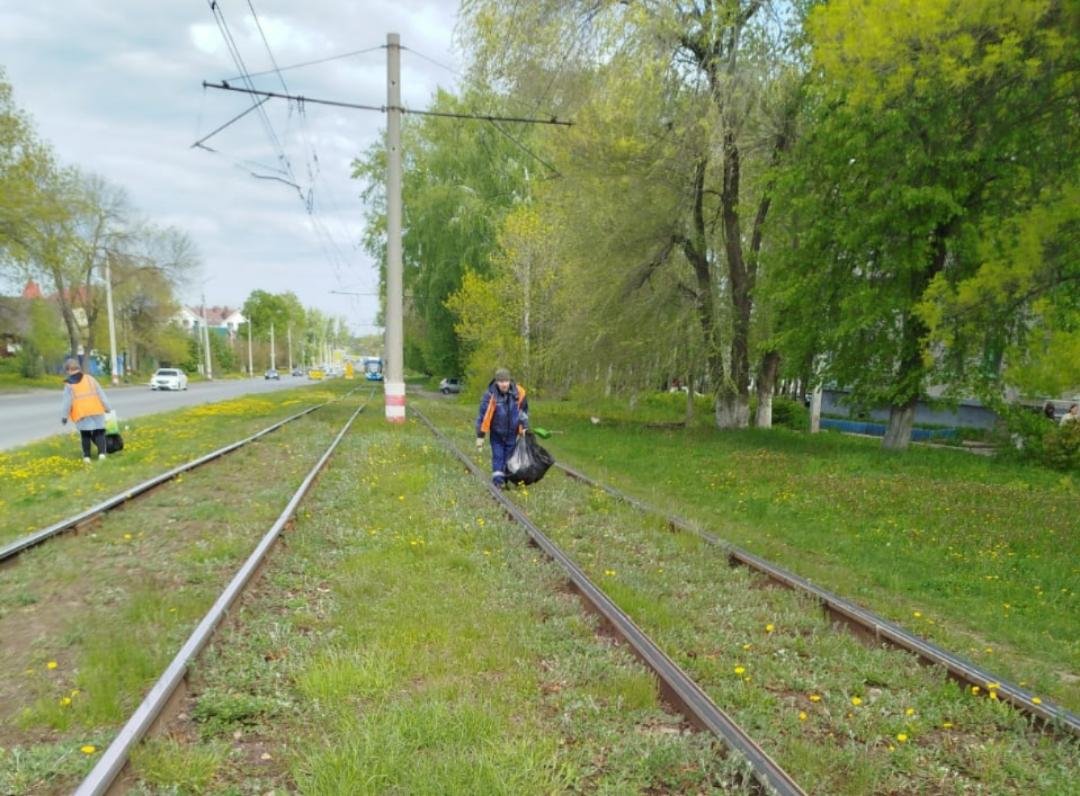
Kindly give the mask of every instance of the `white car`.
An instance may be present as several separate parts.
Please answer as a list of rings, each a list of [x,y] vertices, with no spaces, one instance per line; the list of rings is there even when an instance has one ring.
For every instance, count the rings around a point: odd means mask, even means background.
[[[188,380],[186,375],[182,370],[176,369],[163,368],[157,370],[151,379],[150,384],[151,390],[187,390],[188,386]]]

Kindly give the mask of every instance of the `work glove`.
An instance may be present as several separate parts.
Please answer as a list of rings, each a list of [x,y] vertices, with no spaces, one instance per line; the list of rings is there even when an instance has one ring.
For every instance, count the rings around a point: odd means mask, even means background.
[[[477,451],[482,451],[484,444],[484,437],[477,437],[475,445]]]

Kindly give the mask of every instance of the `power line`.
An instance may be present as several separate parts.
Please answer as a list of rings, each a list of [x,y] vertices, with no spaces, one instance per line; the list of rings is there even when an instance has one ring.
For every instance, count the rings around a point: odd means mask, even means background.
[[[309,61],[259,72],[248,73],[248,77],[253,78],[292,70],[309,66],[317,65],[354,56],[370,53],[381,49],[385,49],[386,45],[380,45],[378,46],[344,53],[326,58]],[[241,79],[239,75],[225,79],[228,80],[234,80]]]
[[[417,110],[404,107],[392,108],[404,114],[496,122],[572,126],[574,122],[553,117],[546,119],[540,118],[499,116],[491,114],[472,114],[441,111]],[[280,98],[303,103],[309,103],[354,109],[386,112],[391,109],[386,105],[376,106],[307,97],[231,86],[226,82],[216,84],[203,81],[204,88],[212,88],[250,94],[257,96]]]

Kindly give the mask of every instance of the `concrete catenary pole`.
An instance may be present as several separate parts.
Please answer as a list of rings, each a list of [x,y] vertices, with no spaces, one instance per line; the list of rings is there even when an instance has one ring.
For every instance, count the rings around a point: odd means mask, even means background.
[[[112,252],[107,252],[105,258],[105,275],[106,297],[108,324],[110,352],[110,364],[111,382],[114,386],[120,383],[120,375],[118,371],[118,363],[113,299],[112,292],[111,267]]]
[[[248,370],[249,378],[254,378],[253,363],[252,332],[252,320],[249,316],[247,319],[248,357]]]
[[[271,322],[270,329],[270,369],[276,369],[276,357],[274,324]]]
[[[293,368],[292,343],[291,334],[291,324],[287,328],[287,337],[288,359],[288,370],[291,375]]]
[[[387,40],[387,231],[386,374],[384,383],[386,420],[392,423],[405,423],[405,387],[403,377],[403,302],[401,229],[402,209],[401,180],[402,174],[400,128],[401,122],[400,59],[400,36],[395,33],[388,33]]]

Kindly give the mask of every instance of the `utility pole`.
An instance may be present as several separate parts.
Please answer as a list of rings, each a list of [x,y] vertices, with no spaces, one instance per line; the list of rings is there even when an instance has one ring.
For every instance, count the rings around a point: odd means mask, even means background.
[[[276,352],[275,348],[274,325],[275,324],[271,323],[270,330],[270,340],[271,356],[270,369],[276,369]]]
[[[105,251],[105,278],[107,311],[110,351],[110,362],[111,382],[115,387],[120,381],[118,370],[118,363],[113,299],[112,295],[111,268],[112,251]]]
[[[254,378],[252,348],[252,321],[250,317],[247,320],[248,355],[248,368],[249,378]]]
[[[212,373],[209,332],[208,327],[208,323],[206,314],[205,293],[202,293],[202,331],[204,346],[204,374],[207,380],[212,380]]]
[[[291,325],[287,325],[288,363],[288,369],[290,376],[293,370],[292,346],[291,333]]]
[[[386,420],[392,423],[405,423],[405,387],[403,377],[403,307],[401,225],[402,212],[401,181],[401,141],[400,38],[397,33],[388,33],[387,38],[387,139],[388,157],[387,180],[387,269],[386,346],[387,374],[384,384]]]

